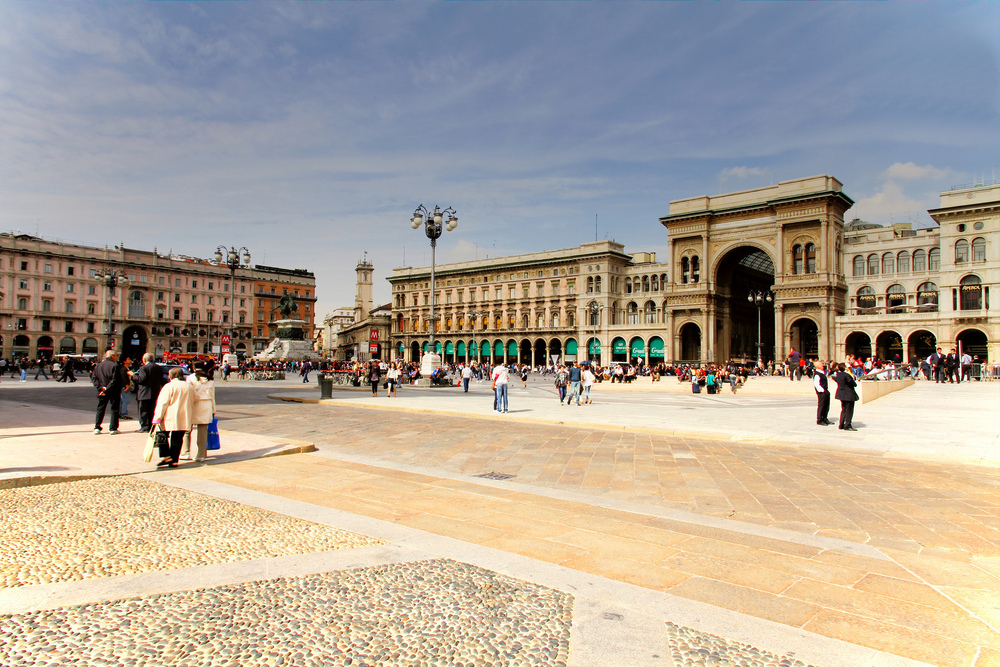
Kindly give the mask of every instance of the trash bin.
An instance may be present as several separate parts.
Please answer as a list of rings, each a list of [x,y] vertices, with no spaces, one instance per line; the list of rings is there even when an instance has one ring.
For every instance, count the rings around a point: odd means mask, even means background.
[[[331,399],[332,397],[333,378],[329,375],[325,374],[319,374],[317,379],[321,392],[321,399]]]

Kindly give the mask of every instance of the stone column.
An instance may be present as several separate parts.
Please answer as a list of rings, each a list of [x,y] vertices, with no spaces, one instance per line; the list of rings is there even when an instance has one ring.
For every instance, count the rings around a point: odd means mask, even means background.
[[[784,321],[783,304],[775,304],[775,322],[774,326],[775,330],[775,349],[774,351],[776,363],[783,359],[786,355],[788,344],[784,331]]]
[[[667,347],[665,354],[667,357],[667,361],[671,366],[676,358],[675,335],[674,327],[675,323],[673,310],[669,310],[667,313],[667,324],[666,339],[665,343]]]

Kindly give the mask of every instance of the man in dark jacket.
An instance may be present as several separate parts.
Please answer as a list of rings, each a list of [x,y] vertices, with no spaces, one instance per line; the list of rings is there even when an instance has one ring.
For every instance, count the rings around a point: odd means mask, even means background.
[[[859,398],[855,389],[857,383],[852,374],[845,371],[843,365],[838,365],[838,370],[834,377],[838,387],[835,398],[841,402],[841,413],[839,423],[839,428],[843,430],[852,431],[856,431],[852,423],[855,403]]]
[[[943,383],[945,380],[944,374],[946,358],[939,346],[935,352],[930,355],[929,362],[933,371],[936,384],[937,383]]]
[[[160,390],[165,383],[163,369],[153,361],[154,357],[152,353],[145,353],[142,359],[143,365],[133,376],[133,381],[137,388],[136,395],[138,406],[140,425],[139,432],[148,432],[152,425],[152,416]]]
[[[950,351],[946,358],[945,363],[948,383],[961,383],[960,363],[960,359],[954,347]]]
[[[92,381],[98,392],[98,404],[96,413],[94,435],[100,435],[102,430],[102,424],[106,410],[110,404],[111,409],[110,424],[110,435],[120,434],[118,430],[122,383],[117,361],[117,352],[113,350],[107,350],[104,356],[104,360],[95,367],[92,376]]]
[[[813,376],[814,389],[817,395],[817,414],[816,421],[818,425],[832,425],[828,418],[830,403],[830,394],[825,364],[822,360],[815,363],[815,368]]]

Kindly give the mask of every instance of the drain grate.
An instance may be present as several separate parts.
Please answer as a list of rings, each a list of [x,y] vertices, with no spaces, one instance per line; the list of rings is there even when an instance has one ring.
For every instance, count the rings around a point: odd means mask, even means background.
[[[476,477],[499,481],[512,479],[516,475],[494,472],[490,472],[484,474],[476,475]]]

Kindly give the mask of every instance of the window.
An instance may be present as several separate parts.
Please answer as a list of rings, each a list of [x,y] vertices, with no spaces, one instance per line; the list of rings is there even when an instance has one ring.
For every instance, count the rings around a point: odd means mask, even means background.
[[[196,289],[197,287],[197,280],[192,280],[191,283],[191,287],[192,289]]]
[[[659,291],[659,279],[657,275],[653,275],[651,279],[651,291]]]
[[[96,295],[96,286],[94,285],[89,285],[88,288],[88,295]]]
[[[197,304],[198,302],[198,296],[194,294],[192,294],[191,297],[191,303],[193,304]]]
[[[978,310],[983,308],[983,287],[980,278],[974,275],[963,277],[960,283],[960,306],[961,310]]]
[[[66,286],[66,292],[69,293],[74,293],[75,291],[75,284],[73,283],[68,283]]]
[[[912,261],[912,270],[915,272],[921,272],[926,271],[926,252],[922,249],[918,249],[913,252]]]
[[[656,324],[656,318],[655,305],[653,301],[647,301],[644,307],[644,314],[645,312],[644,322],[647,324]]]
[[[178,320],[181,318],[181,310],[179,309],[174,309],[173,312],[173,319]]]
[[[586,293],[590,294],[594,292],[594,279],[593,277],[589,277],[588,276],[587,281]]]
[[[181,299],[180,298],[180,294],[174,294],[174,302],[176,303],[180,303]]]
[[[864,276],[865,265],[864,256],[858,255],[853,258],[853,276],[857,277]]]
[[[51,320],[43,319],[41,322],[41,331],[47,332],[52,331],[51,324]]]
[[[602,289],[602,277],[598,275],[595,279],[595,292],[597,293],[601,293]]]
[[[64,323],[64,333],[74,333],[74,324],[72,320],[66,320]]]
[[[94,333],[96,332],[96,328],[95,323],[91,322],[88,322],[87,325],[86,332],[89,333]]]
[[[75,275],[75,268],[71,266],[67,268],[67,276],[71,276]]]
[[[207,285],[207,289],[212,290],[214,289],[214,282],[212,281],[208,281]]]
[[[968,241],[964,239],[959,239],[955,245],[955,263],[967,263],[969,260],[969,245]]]
[[[893,275],[895,267],[894,255],[888,252],[883,254],[882,259],[882,271],[883,275]]]
[[[879,269],[879,258],[877,254],[870,254],[867,259],[867,274],[871,276],[878,275]]]
[[[917,287],[917,305],[919,310],[924,311],[938,311],[938,305],[939,291],[936,284],[931,282],[926,282]]]
[[[69,313],[73,313],[75,310],[75,302],[71,301],[65,301],[64,308],[64,312]]]
[[[544,326],[544,314],[541,310],[537,314],[537,328],[543,328]]]
[[[634,302],[630,302],[627,306],[627,324],[632,325],[638,324],[638,305]]]
[[[940,271],[940,248],[932,248],[928,253],[928,271]]]
[[[984,238],[979,237],[972,240],[972,262],[982,262],[986,261],[986,242]]]
[[[53,273],[53,268],[52,264],[48,263],[47,262],[44,266],[44,273],[49,274]]]
[[[560,317],[559,313],[553,313],[551,317],[551,328],[558,328],[560,325]]]
[[[868,285],[859,289],[857,293],[857,305],[859,312],[867,311],[876,307],[876,297],[874,289]]]
[[[687,257],[683,257],[681,261],[682,284],[688,284],[690,281],[690,261]]]
[[[816,249],[814,243],[808,243],[805,247],[805,273],[816,273]]]
[[[698,256],[691,257],[691,283],[698,283],[700,279],[700,261]]]
[[[159,276],[157,279],[157,283],[160,285],[165,285],[165,277],[163,276]]]
[[[52,291],[52,283],[49,281],[44,281],[43,284],[43,291]]]
[[[181,287],[182,283],[181,279],[179,278],[175,278],[175,286],[177,287]]]
[[[96,304],[90,301],[87,305],[87,314],[91,315],[96,314]]]
[[[567,287],[567,291],[568,295],[575,295],[575,282],[573,281],[569,281]]]
[[[551,296],[559,296],[559,283],[557,282],[552,282],[551,285]]]
[[[52,301],[48,299],[44,299],[42,302],[42,312],[51,312],[52,308]]]
[[[214,297],[212,296],[207,296],[207,304],[210,305],[214,305]],[[263,302],[261,302],[261,305],[263,305]]]
[[[643,276],[642,279],[642,292],[646,292],[650,291],[649,277],[647,276]]]
[[[798,275],[802,274],[804,271],[804,264],[803,247],[800,245],[795,245],[792,250],[793,258],[793,274]]]
[[[157,319],[164,319],[165,313],[165,312],[164,308],[158,306],[157,311]]]
[[[228,323],[229,321],[229,313],[224,311],[222,314],[222,320],[220,320],[224,323]]]
[[[625,293],[629,294],[633,292],[631,279],[627,278],[625,280]]]
[[[193,321],[198,321],[199,317],[199,312],[196,310],[192,310],[190,313],[190,319]]]
[[[27,310],[28,306],[28,302],[26,298],[19,298],[17,302],[18,304],[18,310]]]
[[[910,269],[910,256],[908,251],[902,251],[898,253],[896,260],[897,270],[898,273],[909,273]]]
[[[888,288],[886,298],[887,313],[901,313],[906,311],[906,292],[904,287],[899,284],[894,284]]]
[[[239,315],[239,323],[244,324],[246,315],[244,315],[246,314],[241,312]]]
[[[28,269],[28,262],[26,261],[21,261],[20,264],[20,270],[23,271],[27,271]]]
[[[19,279],[19,289],[28,289],[28,280],[24,279]]]

